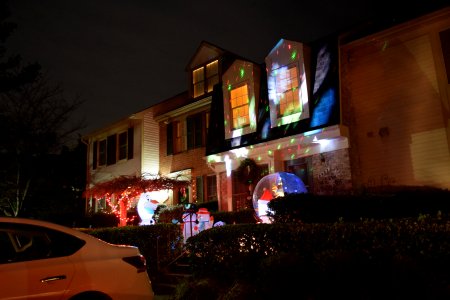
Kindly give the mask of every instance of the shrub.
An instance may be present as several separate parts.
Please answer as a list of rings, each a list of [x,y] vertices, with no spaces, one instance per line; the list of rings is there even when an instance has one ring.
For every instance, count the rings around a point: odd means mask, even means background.
[[[214,222],[222,221],[226,224],[244,224],[248,223],[253,224],[257,223],[257,220],[255,215],[255,211],[252,209],[245,209],[247,210],[243,210],[234,212],[212,212],[211,214],[214,218]]]
[[[447,299],[450,295],[450,277],[448,271],[450,267],[450,219],[443,217],[439,218],[426,217],[391,220],[365,220],[357,222],[347,222],[304,224],[256,224],[226,225],[201,232],[187,241],[186,246],[196,276],[193,280],[220,276],[224,288],[240,290],[240,286],[230,285],[230,281],[244,283],[246,292],[254,289],[254,298],[265,299],[282,298],[294,292],[297,299],[327,299],[331,298],[360,299],[383,299],[390,295],[395,298],[411,298]]]
[[[167,205],[159,205],[156,210],[155,213],[155,221],[158,223],[169,223],[171,224],[173,220],[175,220],[180,223],[182,222],[182,217],[184,210],[185,210],[183,205],[165,206]]]

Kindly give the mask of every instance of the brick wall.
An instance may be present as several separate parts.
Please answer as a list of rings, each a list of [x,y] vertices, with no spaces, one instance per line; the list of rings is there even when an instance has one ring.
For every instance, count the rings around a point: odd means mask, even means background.
[[[351,193],[352,185],[350,162],[348,148],[335,151],[322,153],[312,157],[313,175],[313,193],[320,195],[329,195],[346,194]]]

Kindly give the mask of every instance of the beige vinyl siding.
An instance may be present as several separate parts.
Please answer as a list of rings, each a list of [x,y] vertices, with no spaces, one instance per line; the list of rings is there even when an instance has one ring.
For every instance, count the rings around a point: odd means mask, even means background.
[[[153,175],[157,175],[159,172],[159,124],[154,119],[153,115],[153,111],[150,109],[144,113],[143,123],[142,160],[142,172]]]
[[[357,148],[358,160],[357,180],[363,185],[397,184],[402,185],[429,184],[441,186],[450,185],[450,167],[448,143],[437,79],[434,59],[429,34],[420,33],[413,35],[396,34],[392,36],[373,37],[366,42],[344,49],[343,56],[347,59],[346,71],[343,75],[341,84],[345,85],[347,100],[351,107],[351,127],[353,139],[351,143]]]

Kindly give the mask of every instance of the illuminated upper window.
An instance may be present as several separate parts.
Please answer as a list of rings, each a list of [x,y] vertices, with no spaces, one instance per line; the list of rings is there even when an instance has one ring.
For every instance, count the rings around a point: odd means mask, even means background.
[[[192,74],[193,94],[194,98],[202,95],[206,93],[212,92],[214,85],[219,82],[218,69],[218,59],[212,62],[205,65],[207,66],[202,66],[194,70]]]
[[[183,149],[183,135],[182,126],[181,122],[177,121],[178,122],[174,122],[174,152],[177,153],[181,152]]]
[[[246,83],[245,85],[235,88],[230,91],[230,104],[232,112],[232,119],[233,129],[238,129],[250,125],[249,109],[248,88]]]
[[[299,82],[298,69],[295,63],[288,66],[280,68],[275,70],[276,76],[275,80],[277,97],[279,97],[278,101],[279,100],[277,109],[278,117],[288,115],[299,112],[301,110],[301,106],[298,89],[299,89]]]
[[[207,92],[211,92],[213,90],[213,86],[219,82],[218,69],[218,61],[216,60],[206,65],[206,72],[207,88]]]
[[[204,66],[193,71],[193,83],[194,93],[194,97],[200,96],[200,95],[204,94],[204,83],[205,85],[204,78]]]
[[[267,84],[269,101],[270,119],[270,124],[272,128],[289,124],[310,118],[309,109],[308,98],[307,75],[305,69],[305,60],[306,53],[310,51],[305,49],[302,43],[281,39],[278,43],[266,57],[265,61],[267,73]]]
[[[257,99],[259,99],[259,90],[260,70],[259,66],[251,62],[237,59],[224,73],[221,79],[222,84],[225,139],[229,139],[236,138],[233,143],[238,143],[241,136],[256,132],[257,126],[256,120],[257,104]]]

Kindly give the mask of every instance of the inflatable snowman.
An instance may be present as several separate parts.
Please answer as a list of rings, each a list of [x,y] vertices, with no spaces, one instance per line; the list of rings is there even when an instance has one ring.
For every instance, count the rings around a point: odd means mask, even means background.
[[[153,218],[155,210],[159,204],[160,203],[156,200],[151,199],[150,193],[143,193],[140,197],[137,208],[139,216],[140,216],[141,220],[140,225],[153,225],[155,222]]]

